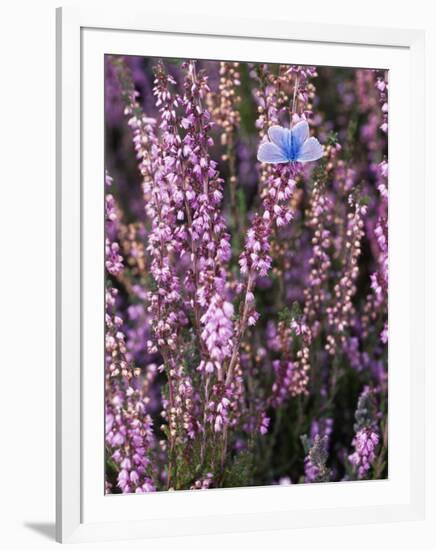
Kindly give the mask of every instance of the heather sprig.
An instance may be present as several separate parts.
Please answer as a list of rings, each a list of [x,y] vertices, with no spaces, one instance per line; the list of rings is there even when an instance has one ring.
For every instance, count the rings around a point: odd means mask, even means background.
[[[374,389],[366,386],[359,397],[355,415],[355,422],[354,427],[355,435],[352,442],[355,451],[348,457],[350,462],[353,466],[356,474],[359,479],[365,478],[368,474],[376,458],[376,453],[380,439],[380,435],[377,418],[376,398]]]
[[[302,436],[302,442],[307,454],[304,462],[305,482],[309,483],[318,482],[325,482],[330,480],[331,473],[329,469],[326,465],[328,458],[328,436],[326,435],[322,436],[317,433],[311,441],[306,436]]]
[[[228,179],[230,194],[230,204],[232,219],[233,240],[238,247],[243,225],[243,221],[238,212],[238,203],[237,190],[238,190],[236,165],[237,161],[237,153],[236,148],[237,132],[240,126],[241,116],[238,108],[241,102],[240,91],[240,82],[239,63],[235,62],[220,62],[219,71],[219,85],[217,93],[210,93],[208,99],[211,106],[211,110],[212,116],[216,124],[222,128],[221,141],[225,151],[220,158],[227,164],[228,170]]]

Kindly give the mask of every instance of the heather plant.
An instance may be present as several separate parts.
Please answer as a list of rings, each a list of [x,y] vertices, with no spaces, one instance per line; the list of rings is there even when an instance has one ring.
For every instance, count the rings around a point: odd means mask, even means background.
[[[164,490],[201,490],[214,488],[377,479],[387,477],[388,207],[388,74],[379,70],[112,56],[105,56],[105,117],[106,153],[105,204],[105,327],[106,493],[140,493]]]

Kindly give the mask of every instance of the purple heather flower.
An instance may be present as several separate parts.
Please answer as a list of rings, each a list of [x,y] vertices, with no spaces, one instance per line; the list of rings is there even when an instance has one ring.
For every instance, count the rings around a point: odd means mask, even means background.
[[[305,481],[308,483],[330,481],[331,473],[326,464],[328,457],[328,435],[321,436],[317,434],[311,442],[305,437],[302,437],[303,444],[308,450],[304,461]]]
[[[260,424],[259,428],[259,432],[263,435],[267,434],[268,432],[269,427],[270,423],[270,418],[263,412],[261,416]]]
[[[222,299],[217,293],[211,300],[209,306],[204,314],[200,319],[204,327],[202,331],[201,336],[209,352],[210,360],[201,362],[198,370],[206,370],[206,372],[212,372],[214,367],[221,370],[223,363],[226,358],[230,357],[233,344],[233,325],[232,321],[234,309],[232,304]]]
[[[376,457],[375,450],[379,442],[379,434],[369,428],[363,428],[357,432],[352,443],[356,451],[348,457],[350,461],[356,469],[358,477],[361,478],[365,476],[371,467]]]
[[[213,483],[213,474],[211,473],[207,473],[203,478],[196,480],[194,484],[189,488],[192,490],[205,490],[210,488]]]
[[[376,452],[380,439],[377,417],[375,393],[375,390],[366,386],[359,397],[357,408],[355,414],[356,423],[354,424],[355,434],[352,443],[355,450],[348,458],[355,470],[358,480],[366,477],[376,458]]]
[[[106,268],[111,275],[117,275],[121,273],[123,269],[123,257],[119,254],[120,248],[118,242],[111,242],[107,237],[105,246],[106,256],[106,263],[105,261]]]

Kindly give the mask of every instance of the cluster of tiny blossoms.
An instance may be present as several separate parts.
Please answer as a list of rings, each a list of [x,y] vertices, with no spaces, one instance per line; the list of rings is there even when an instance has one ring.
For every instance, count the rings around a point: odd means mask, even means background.
[[[349,461],[353,466],[359,479],[361,479],[367,476],[376,459],[376,452],[380,439],[376,412],[375,393],[373,389],[365,387],[359,398],[355,416],[356,420],[355,427],[355,435],[353,439],[352,444],[355,450],[349,457]]]
[[[330,475],[330,471],[326,464],[328,457],[329,434],[320,435],[318,433],[310,439],[303,437],[303,444],[307,449],[307,453],[304,462],[305,482],[308,483],[329,481]]]
[[[384,73],[377,77],[376,84],[377,89],[379,93],[379,99],[383,116],[382,124],[381,124],[380,128],[383,132],[387,133],[388,129],[388,103],[387,99],[388,91],[388,85],[387,72],[382,72]]]
[[[334,302],[327,309],[327,317],[331,332],[327,337],[326,350],[332,355],[336,355],[338,343],[344,344],[346,337],[346,329],[349,325],[354,311],[352,299],[356,291],[356,280],[359,274],[358,260],[361,254],[361,242],[364,235],[364,224],[363,219],[366,213],[367,207],[357,201],[350,194],[349,201],[351,211],[347,215],[347,220],[344,244],[345,249],[344,254],[345,259],[344,264],[344,269],[340,278],[334,288]]]
[[[227,298],[227,266],[231,253],[225,221],[220,209],[222,197],[222,183],[208,149],[213,145],[209,132],[212,124],[205,102],[209,90],[205,74],[197,71],[196,62],[190,61],[183,65],[184,77],[182,93],[176,90],[175,81],[160,62],[156,67],[153,92],[159,112],[159,120],[153,125],[142,113],[124,66],[120,65],[120,84],[125,86],[126,111],[139,158],[145,160],[141,165],[146,212],[151,224],[148,239],[147,253],[151,256],[150,272],[157,286],[147,294],[148,308],[152,318],[154,337],[148,346],[151,352],[159,351],[163,360],[162,368],[168,376],[168,392],[163,400],[164,409],[162,416],[167,423],[171,455],[176,445],[184,442],[184,433],[192,440],[198,431],[199,424],[193,413],[198,413],[199,392],[194,392],[191,378],[186,373],[182,356],[189,345],[183,330],[187,323],[192,322],[200,357],[197,370],[204,374],[203,417],[217,433],[227,424],[239,398],[241,386],[236,379],[224,383],[226,363],[233,351],[233,305]],[[182,257],[185,273],[181,273],[177,262]],[[141,151],[145,143],[147,151]]]
[[[151,364],[146,374],[141,376],[128,359],[126,341],[122,318],[117,312],[117,304],[118,290],[110,285],[106,287],[105,306],[105,330],[106,414],[106,444],[111,459],[118,469],[117,486],[124,493],[137,492],[137,493],[154,491],[155,487],[150,474],[152,467],[149,454],[155,443],[152,420],[147,411],[148,398],[148,389],[155,379],[156,369]],[[117,223],[116,209],[111,198],[106,203],[106,218],[108,233],[116,231]],[[120,268],[114,271],[106,261],[106,269],[111,276],[120,275],[124,264],[120,261]],[[111,183],[112,179],[107,175],[106,182]]]
[[[326,464],[328,458],[330,443],[333,427],[333,419],[328,417],[318,420],[312,421],[310,429],[310,436],[303,439],[303,443],[308,449],[304,462],[305,481],[309,483],[323,481],[327,481],[330,477],[331,473]]]
[[[378,220],[374,232],[375,237],[378,247],[378,270],[371,277],[371,286],[375,293],[377,305],[381,308],[387,309],[388,288],[388,184],[388,161],[385,159],[376,165],[376,169],[377,187],[380,194],[380,203]],[[387,97],[388,89],[387,72],[377,78],[376,85],[383,114],[383,122],[379,129],[386,133],[388,129],[388,108]],[[380,335],[382,342],[386,344],[388,339],[388,325],[387,319]]]
[[[123,259],[119,252],[120,252],[120,244],[116,241],[117,231],[117,223],[119,215],[117,209],[116,203],[113,195],[107,192],[105,196],[106,233],[105,248],[105,264],[106,268],[111,275],[119,275],[123,269]],[[110,175],[106,173],[105,182],[107,188],[111,187],[113,181]]]
[[[312,339],[312,334],[309,328],[302,320],[298,320],[294,318],[289,322],[279,321],[277,338],[278,348],[281,352],[283,358],[274,360],[272,364],[274,372],[274,381],[272,388],[271,403],[277,407],[284,403],[287,398],[299,395],[306,395],[308,390],[310,363],[310,346]]]
[[[325,167],[323,171],[319,170],[311,192],[307,220],[307,225],[311,232],[311,256],[309,260],[310,270],[308,284],[304,291],[304,320],[309,327],[313,338],[318,336],[322,324],[323,312],[330,300],[329,281],[330,270],[332,263],[332,248],[334,244],[332,236],[334,225],[334,205],[333,198],[327,192],[326,177],[336,166],[336,158],[340,148],[340,144],[329,144],[326,148],[324,161]]]
[[[350,461],[356,469],[359,478],[363,478],[368,472],[376,457],[375,451],[379,442],[379,436],[377,432],[370,428],[361,428],[356,434],[352,443],[356,451],[348,457]]]
[[[152,420],[146,411],[147,400],[144,396],[144,389],[131,384],[124,388],[123,384],[114,381],[110,385],[110,396],[106,404],[106,444],[111,451],[111,459],[118,466],[117,484],[119,489],[125,493],[134,492],[138,493],[155,491],[155,487],[152,477],[152,466],[150,458],[150,450],[154,447],[155,443]]]

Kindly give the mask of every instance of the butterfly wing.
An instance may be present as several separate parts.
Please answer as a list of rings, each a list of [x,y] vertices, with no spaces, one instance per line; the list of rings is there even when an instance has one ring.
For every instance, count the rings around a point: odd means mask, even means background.
[[[282,150],[285,151],[287,150],[290,132],[290,130],[286,128],[279,126],[273,126],[269,128],[268,133],[269,139]]]
[[[317,160],[323,156],[324,152],[322,147],[318,140],[314,136],[305,141],[300,150],[298,156],[296,160],[303,163]]]
[[[293,144],[293,149],[296,151],[300,150],[300,149],[309,136],[309,126],[306,120],[302,120],[292,127],[291,131]]]
[[[284,151],[274,143],[270,142],[265,142],[260,145],[258,151],[257,157],[260,162],[275,164],[289,162],[289,160],[286,156]]]

